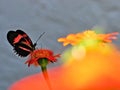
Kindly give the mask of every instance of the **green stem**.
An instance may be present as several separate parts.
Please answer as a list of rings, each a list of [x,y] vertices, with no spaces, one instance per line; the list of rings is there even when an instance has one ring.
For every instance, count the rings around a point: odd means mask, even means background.
[[[48,60],[46,59],[39,59],[38,62],[41,67],[42,72],[45,79],[49,88],[49,90],[52,90],[51,84],[49,78],[48,74],[47,69]]]

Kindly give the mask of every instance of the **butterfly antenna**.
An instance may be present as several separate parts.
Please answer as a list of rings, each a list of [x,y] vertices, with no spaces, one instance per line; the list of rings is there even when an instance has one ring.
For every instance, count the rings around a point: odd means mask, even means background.
[[[44,31],[38,38],[34,44],[34,46],[36,46],[38,41],[45,33]]]

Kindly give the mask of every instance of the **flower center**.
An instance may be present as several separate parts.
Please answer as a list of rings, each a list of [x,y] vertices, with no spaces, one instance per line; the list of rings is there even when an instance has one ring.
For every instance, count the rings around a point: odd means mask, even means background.
[[[32,52],[31,56],[32,60],[34,58],[44,58],[48,57],[52,55],[52,52],[48,51],[50,50],[45,50],[41,49],[40,50],[36,50]]]

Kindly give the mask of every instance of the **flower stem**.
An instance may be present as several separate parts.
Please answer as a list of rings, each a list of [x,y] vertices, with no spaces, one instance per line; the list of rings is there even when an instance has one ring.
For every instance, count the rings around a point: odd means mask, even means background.
[[[39,59],[38,62],[41,67],[42,72],[45,79],[49,88],[49,90],[52,90],[51,84],[49,78],[48,74],[47,69],[48,60],[46,59]]]

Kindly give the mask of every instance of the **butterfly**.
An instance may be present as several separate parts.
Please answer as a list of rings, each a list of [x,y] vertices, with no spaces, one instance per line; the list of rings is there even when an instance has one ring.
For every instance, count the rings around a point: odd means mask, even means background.
[[[29,36],[23,31],[21,30],[17,30],[15,31],[9,31],[7,34],[7,39],[9,43],[13,46],[13,50],[17,53],[15,54],[18,54],[18,56],[25,57],[29,55],[29,54],[35,50],[35,46],[36,46],[37,42],[40,38],[45,32],[40,35],[36,42],[36,43],[33,43]]]

